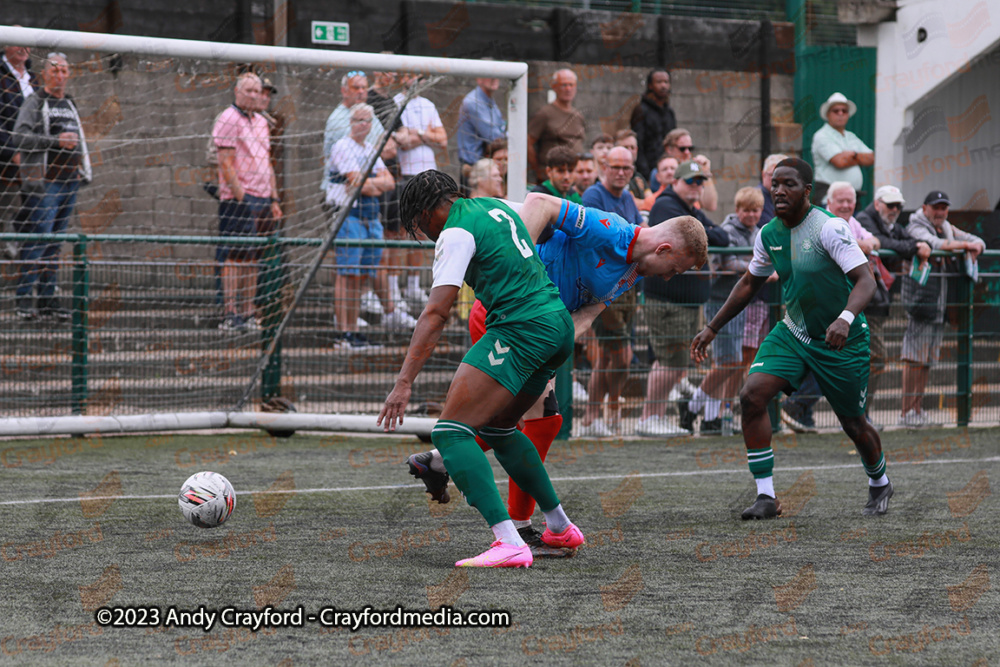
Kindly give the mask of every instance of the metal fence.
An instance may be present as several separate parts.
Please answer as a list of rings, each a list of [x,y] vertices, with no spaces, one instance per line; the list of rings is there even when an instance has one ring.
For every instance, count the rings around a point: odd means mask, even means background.
[[[0,259],[3,290],[0,300],[0,416],[106,415],[232,409],[247,388],[264,349],[287,308],[296,286],[274,276],[303,274],[285,247],[319,246],[320,239],[284,239],[279,237],[225,238],[225,244],[239,242],[262,248],[256,271],[268,276],[255,298],[259,329],[231,332],[218,329],[221,312],[215,246],[224,240],[214,237],[0,234],[0,242],[44,239],[66,243],[58,271],[59,298],[72,317],[66,322],[56,317],[19,321],[14,306],[14,287],[21,268],[19,260]],[[403,361],[412,329],[389,326],[377,312],[363,312],[361,325],[370,345],[358,348],[344,345],[334,321],[334,262],[331,255],[293,317],[254,395],[253,410],[262,399],[280,395],[292,401],[301,412],[377,414]],[[994,288],[1000,273],[983,271],[978,286],[965,277],[954,277],[939,361],[932,366],[921,405],[934,422],[942,424],[996,424],[1000,419],[996,391],[1000,376],[1000,345]],[[625,367],[593,369],[588,361],[588,347],[608,342],[599,334],[579,345],[572,376],[576,394],[570,399],[569,382],[560,387],[568,422],[594,407],[621,436],[631,434],[646,402],[651,337],[685,346],[691,341],[670,331],[649,331],[649,314],[660,305],[639,295],[627,342],[631,349]],[[451,377],[470,344],[467,319],[473,296],[465,290],[434,353],[414,388],[411,409],[415,412],[430,411],[443,402]],[[884,327],[888,362],[871,403],[871,418],[889,426],[897,423],[904,398],[900,349],[907,321],[898,293]],[[620,403],[587,393],[591,375],[616,372],[622,378]],[[424,289],[429,286],[430,245],[410,242],[380,242],[381,247],[424,248],[428,254],[422,267],[380,266],[379,271],[417,271]],[[687,379],[658,410],[674,414],[687,386],[699,384],[712,364],[687,367]],[[818,427],[834,428],[837,420],[823,399],[815,407]],[[173,259],[171,251],[180,245],[200,247],[203,258]],[[985,269],[1000,256],[1000,251],[986,251],[982,263]],[[420,303],[410,303],[410,312],[417,317]],[[745,249],[725,248],[711,251],[731,253]],[[723,398],[738,405],[735,395]],[[772,323],[780,313],[772,307]]]

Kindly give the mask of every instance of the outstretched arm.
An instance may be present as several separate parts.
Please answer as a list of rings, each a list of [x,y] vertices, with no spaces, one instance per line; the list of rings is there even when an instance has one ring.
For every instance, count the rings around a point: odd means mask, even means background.
[[[691,359],[699,364],[706,359],[708,346],[716,336],[718,331],[745,308],[756,295],[767,280],[768,276],[757,276],[747,271],[735,285],[725,303],[712,320],[691,342]]]
[[[385,431],[394,431],[397,424],[402,424],[404,415],[412,390],[412,384],[434,349],[441,335],[460,288],[452,285],[442,285],[431,289],[428,302],[418,320],[408,348],[407,354],[392,391],[387,398],[377,420],[377,425],[383,426]]]

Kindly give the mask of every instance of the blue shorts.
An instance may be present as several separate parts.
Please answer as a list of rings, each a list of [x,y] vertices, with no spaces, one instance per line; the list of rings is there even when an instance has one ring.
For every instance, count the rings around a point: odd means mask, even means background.
[[[244,199],[240,201],[234,200],[222,200],[219,204],[219,236],[255,236],[257,232],[257,219],[267,214],[270,206],[270,199],[251,195],[244,195]],[[257,258],[257,246],[239,245],[231,246],[218,246],[216,254],[217,261],[223,262],[230,259],[236,261],[249,261]]]
[[[724,326],[711,344],[713,355],[713,360],[716,365],[726,365],[741,364],[743,359],[742,348],[746,318],[746,312],[744,309]],[[705,307],[706,323],[711,321],[724,304],[716,302],[709,302]]]
[[[377,247],[351,247],[337,246],[335,252],[338,275],[366,275],[374,277],[375,273],[374,267],[378,266],[382,257],[383,248]],[[337,239],[360,239],[383,240],[383,227],[377,219],[363,221],[350,215],[342,225],[337,235]]]

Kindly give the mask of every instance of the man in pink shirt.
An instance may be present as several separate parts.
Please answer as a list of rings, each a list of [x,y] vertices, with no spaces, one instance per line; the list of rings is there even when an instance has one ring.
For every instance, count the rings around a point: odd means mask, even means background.
[[[259,112],[262,84],[257,74],[247,73],[240,76],[235,87],[235,103],[218,116],[213,131],[213,138],[218,151],[219,192],[219,236],[252,236],[257,234],[258,220],[270,218],[277,221],[282,215],[279,203],[275,176],[270,160],[270,136],[268,123]],[[247,246],[219,246],[216,257],[222,264],[222,279],[224,314],[220,330],[239,331],[258,328],[253,312],[256,250]]]

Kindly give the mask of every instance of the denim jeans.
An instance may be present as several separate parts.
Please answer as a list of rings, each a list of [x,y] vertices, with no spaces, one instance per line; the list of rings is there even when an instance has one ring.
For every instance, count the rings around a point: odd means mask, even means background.
[[[16,293],[18,300],[29,301],[37,281],[40,306],[48,306],[54,294],[57,264],[61,243],[52,241],[30,241],[23,244],[19,256],[22,263]],[[63,233],[66,229],[76,201],[79,180],[47,182],[42,196],[32,194],[25,196],[25,204],[29,211],[29,233]]]

